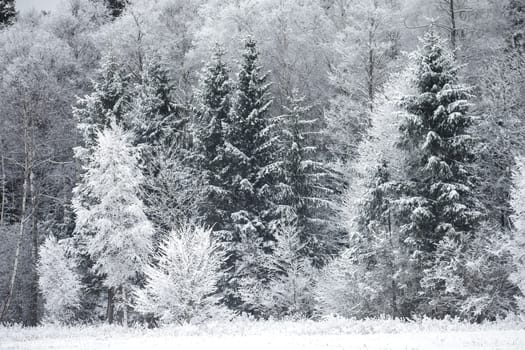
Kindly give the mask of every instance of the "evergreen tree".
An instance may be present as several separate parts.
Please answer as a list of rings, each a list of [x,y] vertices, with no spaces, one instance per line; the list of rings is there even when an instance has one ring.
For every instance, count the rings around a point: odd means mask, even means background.
[[[272,165],[274,165],[274,154],[277,144],[272,136],[273,126],[269,113],[269,108],[272,102],[269,92],[269,85],[266,74],[262,74],[255,41],[249,37],[246,41],[236,88],[236,97],[233,110],[229,115],[225,138],[226,153],[227,161],[234,166],[229,167],[227,176],[236,208],[232,211],[234,218],[237,233],[252,231],[253,238],[260,237],[267,241],[271,240],[271,231],[269,225],[270,215],[269,198],[272,188]]]
[[[229,78],[229,71],[223,59],[224,52],[222,48],[217,46],[213,55],[212,61],[208,64],[203,73],[200,89],[197,93],[198,97],[198,105],[196,109],[196,123],[193,127],[195,131],[193,152],[191,156],[191,161],[194,168],[201,172],[203,183],[203,190],[202,200],[199,206],[199,216],[203,217],[203,222],[210,227],[220,236],[228,236],[228,225],[229,217],[228,209],[231,204],[228,191],[225,187],[225,181],[223,180],[225,164],[224,155],[225,141],[224,130],[231,107],[231,94],[232,90]]]
[[[136,83],[130,98],[131,102],[127,113],[126,120],[128,120],[131,128],[136,136],[136,143],[152,146],[164,146],[168,147],[178,140],[183,139],[181,133],[187,118],[182,118],[181,107],[174,102],[173,97],[175,88],[170,77],[170,72],[159,56],[153,55],[146,59],[145,68],[141,76],[140,82]]]
[[[221,46],[217,45],[213,54],[211,62],[205,67],[201,78],[200,87],[196,94],[198,98],[198,104],[195,109],[196,119],[193,126],[194,132],[194,142],[189,160],[194,171],[198,174],[200,185],[200,192],[197,205],[197,216],[194,220],[201,221],[205,225],[212,228],[214,237],[223,245],[228,246],[227,259],[222,268],[225,273],[220,282],[223,303],[231,306],[240,304],[239,298],[234,296],[233,288],[228,287],[231,283],[235,283],[233,276],[234,265],[237,257],[232,254],[233,228],[231,215],[235,202],[232,196],[227,175],[228,169],[232,166],[226,158],[226,136],[228,119],[231,112],[232,96],[232,87],[229,76],[229,70],[224,60],[224,51]]]
[[[438,317],[460,314],[459,304],[446,299],[452,294],[449,284],[456,280],[465,280],[469,277],[452,267],[456,255],[455,248],[466,251],[477,236],[484,209],[476,194],[477,182],[473,165],[473,141],[467,130],[472,123],[472,118],[466,114],[469,108],[470,89],[458,84],[457,71],[452,53],[446,48],[446,44],[432,30],[424,36],[422,49],[416,53],[417,70],[415,83],[418,93],[405,99],[404,105],[409,114],[402,125],[402,146],[408,151],[409,159],[408,181],[403,184],[404,195],[397,201],[401,240],[406,244],[411,259],[409,268],[413,279],[411,286],[417,286],[422,280],[419,307],[424,313]],[[444,261],[453,274],[439,275],[440,269],[435,269]],[[457,264],[467,264],[465,260]]]
[[[102,58],[101,64],[96,81],[94,83],[93,92],[83,97],[78,99],[77,104],[72,111],[79,122],[78,127],[82,134],[85,144],[87,148],[91,147],[94,143],[97,130],[110,125],[111,121],[114,120],[120,125],[128,126],[125,120],[125,115],[129,108],[130,96],[130,76],[124,72],[114,56],[107,55]]]
[[[81,239],[81,250],[94,262],[93,271],[103,278],[103,283],[108,289],[119,292],[123,300],[123,323],[127,326],[127,309],[130,304],[128,293],[146,265],[150,251],[153,228],[144,212],[144,206],[139,197],[143,176],[138,164],[137,149],[130,144],[131,135],[113,122],[111,126],[97,133],[96,145],[85,166],[86,170],[79,184],[74,190],[73,206],[76,216],[75,232]]]
[[[281,141],[280,147],[283,151],[281,194],[281,212],[284,219],[296,222],[300,240],[304,245],[303,254],[313,259],[317,265],[327,256],[338,252],[346,235],[342,236],[334,221],[336,204],[334,200],[334,195],[342,186],[342,176],[339,174],[320,158],[318,146],[323,131],[319,120],[310,116],[312,112],[310,107],[304,106],[304,99],[296,97],[290,97],[290,107],[285,107],[286,114],[280,117]]]
[[[6,26],[12,24],[14,20],[16,15],[15,4],[15,0],[0,0],[0,30],[2,26]]]
[[[225,137],[225,158],[228,165],[225,178],[232,202],[230,209],[230,217],[233,235],[226,242],[230,247],[230,260],[235,266],[234,279],[230,290],[235,291],[235,278],[255,278],[265,283],[269,277],[269,273],[263,263],[265,254],[270,253],[273,242],[272,226],[277,216],[276,208],[273,202],[277,182],[276,173],[279,161],[275,155],[277,148],[276,139],[273,135],[275,124],[270,117],[269,110],[272,101],[266,74],[262,74],[259,64],[259,54],[256,47],[256,43],[251,37],[245,41],[245,47],[238,77],[234,107],[229,115]]]

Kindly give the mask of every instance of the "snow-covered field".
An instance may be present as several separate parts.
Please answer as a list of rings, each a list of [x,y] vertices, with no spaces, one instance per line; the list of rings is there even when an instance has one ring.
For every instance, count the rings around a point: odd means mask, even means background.
[[[274,350],[325,349],[396,350],[446,350],[450,349],[467,350],[525,350],[525,320],[510,320],[480,325],[473,325],[452,321],[421,320],[417,322],[410,323],[388,320],[379,320],[357,321],[337,319],[330,319],[320,322],[307,321],[293,322],[263,322],[241,321],[213,323],[197,326],[188,325],[150,330],[145,329],[99,326],[63,328],[52,326],[43,326],[35,329],[16,327],[0,328],[0,349],[69,349],[73,350],[110,349],[130,349],[152,350],[175,349],[209,349],[248,350],[265,349]]]

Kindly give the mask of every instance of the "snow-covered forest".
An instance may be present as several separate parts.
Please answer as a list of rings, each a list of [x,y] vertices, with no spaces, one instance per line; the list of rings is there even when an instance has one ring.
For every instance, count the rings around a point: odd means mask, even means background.
[[[475,323],[520,317],[525,310],[525,0],[64,0],[56,10],[18,12],[15,0],[0,0],[0,324],[94,326],[110,323],[133,327],[163,327],[260,320],[311,322],[329,317],[348,319],[452,319]]]

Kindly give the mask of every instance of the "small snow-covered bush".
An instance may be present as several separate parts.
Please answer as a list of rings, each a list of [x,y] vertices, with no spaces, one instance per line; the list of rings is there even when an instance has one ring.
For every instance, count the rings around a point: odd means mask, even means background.
[[[443,291],[431,297],[421,310],[424,314],[433,314],[436,318],[449,317],[455,317],[471,321],[494,320],[511,315],[516,311],[516,304],[513,297],[516,293],[516,287],[508,278],[513,269],[511,256],[508,248],[507,235],[498,231],[497,228],[487,226],[477,232],[477,236],[466,249],[461,249],[460,244],[451,240],[445,239],[440,242],[436,248],[434,265],[430,268],[425,270],[421,285],[425,288],[437,289],[434,285],[444,285]]]
[[[509,250],[510,250],[516,267],[510,277],[520,290],[522,295],[517,296],[517,300],[520,310],[525,313],[525,159],[520,157],[517,161],[517,165],[514,173],[513,180],[514,190],[513,190],[511,203],[514,211],[513,221],[515,229],[514,236],[509,245]]]
[[[314,310],[314,287],[317,271],[312,265],[311,260],[301,255],[301,251],[306,245],[300,242],[297,228],[293,225],[283,225],[275,234],[276,239],[273,254],[269,254],[265,263],[265,268],[271,273],[269,280],[266,284],[254,278],[245,279],[241,281],[241,294],[245,302],[253,309],[257,310],[263,315],[272,316],[276,318],[303,318],[311,316]]]
[[[320,313],[324,315],[335,314],[344,317],[361,319],[369,317],[373,317],[384,313],[383,307],[382,284],[378,279],[376,274],[357,263],[351,251],[347,250],[340,256],[330,262],[322,271],[316,287],[315,293]]]
[[[48,237],[44,243],[40,248],[40,257],[38,265],[39,283],[44,300],[44,304],[47,322],[68,323],[75,317],[75,311],[80,305],[81,280],[78,274],[73,260],[68,252],[64,241],[58,241],[53,237]]]
[[[199,322],[219,312],[217,304],[218,298],[215,294],[217,283],[221,275],[220,268],[226,258],[220,246],[211,236],[211,231],[202,227],[186,224],[170,234],[161,244],[159,253],[154,258],[155,263],[145,268],[146,283],[144,289],[135,289],[136,303],[136,308],[139,312],[152,314],[164,323],[181,322]]]

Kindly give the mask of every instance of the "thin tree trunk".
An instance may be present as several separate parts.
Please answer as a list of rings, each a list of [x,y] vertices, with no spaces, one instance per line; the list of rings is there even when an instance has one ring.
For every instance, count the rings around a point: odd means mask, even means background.
[[[452,48],[454,56],[455,58],[456,56],[457,42],[457,35],[456,20],[455,16],[456,14],[455,9],[454,0],[449,0],[449,6],[451,25],[451,32],[450,36]]]
[[[1,159],[1,168],[2,176],[0,180],[1,184],[1,194],[0,194],[2,198],[0,204],[0,225],[1,227],[4,223],[5,202],[6,192],[6,183],[5,164],[4,157],[2,154]]]
[[[374,88],[375,83],[374,74],[375,74],[374,69],[375,69],[374,64],[374,49],[370,46],[369,50],[368,65],[369,65],[368,70],[369,68],[368,75],[368,90],[369,108],[371,112],[373,112],[374,106]],[[372,33],[370,33],[369,44],[370,45],[372,45]]]
[[[7,297],[0,315],[0,322],[4,321],[10,306],[14,292],[15,283],[17,275],[20,256],[21,245],[24,231],[25,230],[26,212],[26,206],[28,190],[28,181],[30,170],[32,164],[30,161],[28,151],[28,125],[27,118],[24,127],[24,155],[25,159],[24,164],[24,179],[23,186],[22,205],[20,218],[19,233],[16,248],[12,272]]]
[[[114,293],[112,288],[108,288],[108,292],[107,311],[107,320],[109,324],[112,324],[113,323],[114,313]]]
[[[128,304],[126,288],[123,285],[122,289],[123,303],[123,324],[126,328],[128,325]]]
[[[368,32],[368,60],[367,64],[368,66],[367,71],[368,75],[367,90],[369,102],[369,108],[372,113],[374,109],[375,91],[376,86],[375,85],[376,54],[375,45],[377,25],[376,19],[372,16],[368,18],[369,25]],[[374,1],[373,5],[375,10],[377,9],[377,2]]]

